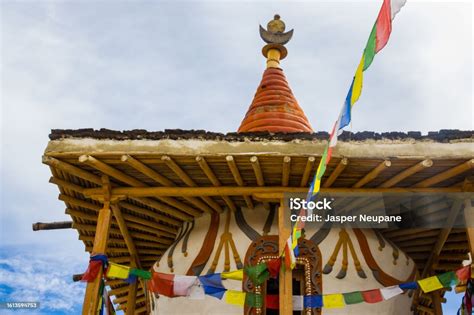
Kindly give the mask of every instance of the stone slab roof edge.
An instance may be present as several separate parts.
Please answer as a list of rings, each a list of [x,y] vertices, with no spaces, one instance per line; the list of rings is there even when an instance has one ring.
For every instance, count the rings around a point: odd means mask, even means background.
[[[276,133],[262,132],[240,133],[220,133],[201,130],[166,129],[163,131],[149,131],[140,129],[120,131],[115,130],[103,129],[96,130],[94,129],[52,129],[49,138],[51,140],[56,140],[72,138],[86,138],[101,139],[124,140],[161,140],[165,139],[172,140],[185,140],[190,139],[199,140],[211,140],[237,142],[252,141],[273,141],[316,140],[327,140],[330,135],[326,132],[304,133]],[[413,139],[416,140],[429,140],[437,142],[449,142],[455,140],[469,139],[474,140],[474,130],[452,130],[444,129],[442,130],[429,132],[425,135],[418,131],[400,132],[384,132],[380,133],[368,131],[358,132],[351,132],[345,131],[337,138],[341,141],[351,141],[380,140],[384,139],[393,140]]]

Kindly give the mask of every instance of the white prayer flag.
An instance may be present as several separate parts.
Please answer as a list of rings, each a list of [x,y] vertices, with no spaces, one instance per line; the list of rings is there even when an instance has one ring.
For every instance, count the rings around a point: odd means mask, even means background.
[[[173,288],[173,292],[175,296],[188,296],[191,288],[197,281],[197,277],[195,276],[194,276],[175,275],[174,280]]]
[[[300,296],[292,296],[293,310],[296,311],[300,311],[304,309],[304,307],[303,296],[299,295]]]
[[[398,285],[394,285],[396,286],[393,286],[382,288],[380,290],[384,300],[387,300],[398,295],[403,293],[403,291]]]

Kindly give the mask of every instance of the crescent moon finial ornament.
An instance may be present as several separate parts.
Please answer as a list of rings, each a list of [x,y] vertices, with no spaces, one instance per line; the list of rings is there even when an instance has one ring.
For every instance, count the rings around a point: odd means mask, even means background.
[[[260,35],[263,40],[264,41],[269,44],[275,44],[284,45],[290,41],[292,37],[293,33],[293,29],[285,33],[285,23],[281,20],[279,14],[275,14],[274,19],[267,23],[267,29],[263,28],[260,24]]]

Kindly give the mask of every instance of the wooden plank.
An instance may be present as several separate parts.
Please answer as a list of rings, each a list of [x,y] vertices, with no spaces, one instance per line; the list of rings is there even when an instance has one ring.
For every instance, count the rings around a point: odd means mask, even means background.
[[[112,213],[110,206],[110,202],[106,201],[103,207],[99,212],[92,253],[95,254],[105,254],[107,250],[107,246],[110,224],[111,226]],[[96,314],[96,310],[98,309],[100,284],[103,274],[102,268],[100,268],[99,273],[93,281],[87,283],[86,290],[84,298],[82,314],[85,315],[91,315]],[[110,184],[107,177],[103,176],[101,180],[103,184],[103,192],[105,197],[110,197]]]
[[[434,176],[424,180],[414,185],[413,187],[429,187],[446,180],[469,170],[474,166],[474,159],[471,159],[461,164],[449,169]]]
[[[311,156],[310,158],[309,156],[304,170],[300,184],[301,187],[306,187],[308,183],[309,177],[310,179],[312,169],[316,160],[315,157]]]
[[[236,182],[238,186],[245,186],[245,184],[242,178],[239,170],[237,166],[233,157],[233,156],[228,155],[230,156],[226,156],[226,161],[235,181]],[[248,208],[253,209],[254,207],[252,200],[252,199],[248,196],[252,194],[248,194],[243,196]]]
[[[252,156],[250,159],[251,164],[254,171],[254,172],[258,186],[265,186],[265,182],[262,170],[261,169],[260,163],[257,156]]]
[[[200,156],[196,156],[196,161],[204,173],[212,184],[217,187],[222,185],[221,184],[221,183],[215,174],[209,166],[205,158]],[[226,196],[221,196],[224,201],[230,210],[234,212],[236,211],[236,206],[235,204],[230,197]]]
[[[289,183],[289,180],[291,168],[291,157],[287,156],[286,155],[283,159],[282,174],[282,184],[280,184],[284,187],[287,187]]]
[[[325,180],[322,186],[323,188],[327,188],[331,186],[336,180],[346,167],[348,165],[349,161],[346,157],[342,158],[334,170],[328,178],[329,179]]]
[[[167,166],[189,187],[196,187],[198,186],[194,180],[169,156],[162,156],[162,161],[164,161]],[[213,209],[219,213],[223,213],[223,210],[217,202],[216,202],[211,198],[207,196],[203,197],[200,198],[205,202]],[[208,212],[210,213],[212,212],[209,208]]]
[[[280,315],[289,315],[293,314],[292,298],[293,294],[292,289],[292,270],[289,268],[281,268],[279,278],[279,295]],[[280,253],[284,251],[287,241],[291,233],[291,226],[289,218],[290,216],[289,210],[285,206],[283,198],[280,202],[280,205],[278,209],[279,251]]]
[[[391,162],[388,160],[386,160],[382,162],[368,173],[356,183],[351,187],[358,188],[359,188],[365,185],[374,179],[382,172],[387,168],[391,166]]]
[[[385,187],[385,188],[394,186],[396,184],[412,175],[432,166],[433,165],[433,161],[429,159],[426,159],[408,168],[394,176],[390,179],[378,186],[381,187]]]

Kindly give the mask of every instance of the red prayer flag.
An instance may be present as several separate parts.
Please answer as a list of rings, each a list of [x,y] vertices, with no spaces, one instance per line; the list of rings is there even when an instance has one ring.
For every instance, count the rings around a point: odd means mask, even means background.
[[[87,269],[83,275],[81,279],[81,281],[91,282],[95,280],[97,277],[99,272],[102,267],[102,261],[98,260],[96,261],[90,261]]]
[[[277,259],[273,259],[266,262],[268,271],[269,271],[271,277],[273,278],[277,278],[279,274],[279,272],[281,265],[281,259],[279,258],[275,258]]]
[[[391,14],[391,9],[390,0],[385,0],[380,10],[376,23],[376,42],[375,53],[379,52],[387,43],[389,39],[392,27]]]
[[[456,271],[456,275],[460,282],[464,282],[468,280],[470,276],[471,267],[468,265]]]
[[[266,295],[265,304],[266,308],[269,309],[279,309],[279,295]]]
[[[362,291],[362,295],[364,299],[365,302],[370,303],[377,303],[383,301],[383,297],[379,289],[376,289],[372,290]]]
[[[150,291],[163,295],[170,297],[174,297],[173,289],[174,279],[174,275],[172,274],[168,274],[156,272],[152,273],[152,278],[150,282]]]

